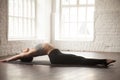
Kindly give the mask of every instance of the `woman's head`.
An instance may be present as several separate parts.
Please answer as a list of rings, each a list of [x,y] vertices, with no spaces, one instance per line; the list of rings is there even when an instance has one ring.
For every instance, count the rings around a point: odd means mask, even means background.
[[[23,62],[32,62],[33,58],[34,57],[25,57],[20,59],[22,63]]]

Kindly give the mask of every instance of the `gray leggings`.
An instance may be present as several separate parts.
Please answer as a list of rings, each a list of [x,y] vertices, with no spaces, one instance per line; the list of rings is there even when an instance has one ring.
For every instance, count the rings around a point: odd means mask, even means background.
[[[50,60],[51,64],[74,64],[87,65],[92,65],[103,64],[103,65],[107,64],[106,61],[106,59],[93,59],[85,58],[81,56],[77,56],[72,54],[65,54],[61,53],[58,49],[54,49],[54,51],[53,49],[49,55]]]

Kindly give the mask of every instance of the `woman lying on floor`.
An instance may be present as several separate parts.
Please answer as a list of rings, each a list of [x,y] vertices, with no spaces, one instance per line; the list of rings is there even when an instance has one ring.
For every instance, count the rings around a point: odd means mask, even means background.
[[[53,45],[46,43],[44,44],[38,44],[35,48],[29,49],[30,48],[25,49],[19,54],[6,59],[0,60],[0,62],[5,62],[14,61],[19,59],[23,62],[31,62],[33,59],[33,57],[45,55],[48,55],[50,59],[51,64],[73,64],[88,65],[98,65],[98,64],[102,65],[106,67],[110,64],[115,62],[115,60],[109,59],[89,59],[81,56],[77,56],[72,54],[64,54],[59,51],[59,49],[57,49],[54,47],[53,46]]]

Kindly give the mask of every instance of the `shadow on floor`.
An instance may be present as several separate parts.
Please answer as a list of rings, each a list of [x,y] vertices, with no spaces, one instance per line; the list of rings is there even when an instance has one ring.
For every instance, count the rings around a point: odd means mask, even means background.
[[[12,61],[7,63],[14,64],[28,65],[44,65],[52,67],[50,68],[55,67],[84,67],[97,68],[110,68],[108,67],[112,65],[106,66],[100,65],[94,66],[96,65],[82,65],[68,64],[52,64],[48,61],[38,61],[28,62],[30,63],[26,62],[16,61]]]

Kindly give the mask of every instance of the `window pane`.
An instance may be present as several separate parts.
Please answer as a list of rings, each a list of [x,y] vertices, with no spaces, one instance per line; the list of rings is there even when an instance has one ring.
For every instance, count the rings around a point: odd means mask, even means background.
[[[35,20],[32,20],[31,24],[32,22],[31,27],[32,25],[31,31],[32,29],[31,33],[32,31],[31,36],[35,36],[35,28],[36,30],[35,25]]]
[[[88,4],[94,4],[95,2],[95,0],[88,0]]]
[[[85,22],[77,24],[80,25],[78,27],[78,31],[79,35],[84,35],[88,34],[88,31],[87,26]]]
[[[86,19],[86,8],[84,7],[79,7],[78,14],[78,21],[81,22],[85,21]]]
[[[69,22],[69,15],[70,17],[69,13],[70,15],[69,9],[70,8],[62,8],[62,22]]]
[[[24,23],[23,21],[23,30],[22,28],[24,36],[26,36],[26,35],[28,31],[27,29],[28,25],[27,19],[23,19]]]
[[[62,30],[61,28],[62,32],[62,36],[64,37],[68,37],[69,35],[69,29],[70,31],[69,23],[63,23],[62,26]]]
[[[87,34],[92,36],[93,34],[93,29],[94,23],[92,21],[91,23],[87,23],[87,27],[89,34]]]
[[[28,11],[27,6],[28,8],[27,0],[24,0],[23,7],[24,7],[23,10],[23,17],[27,17],[28,15]]]
[[[71,7],[70,10],[70,22],[77,22],[77,7]]]
[[[87,21],[94,21],[94,7],[88,7],[87,10]]]
[[[34,18],[35,18],[35,0],[32,0],[31,3],[31,8],[32,6],[31,13],[31,17]]]
[[[18,4],[19,8],[19,12],[18,10],[19,14],[19,17],[22,17],[23,15],[23,0],[19,0],[19,6]]]
[[[13,25],[14,19],[11,17],[9,17],[9,26],[10,26],[8,30],[10,30],[7,32],[9,32],[8,36],[13,36],[14,34],[13,35],[14,30],[13,32],[14,28],[13,30],[14,26]],[[11,33],[11,31],[12,31],[12,32]]]
[[[62,2],[62,5],[69,5],[69,0],[62,0],[61,4]]]
[[[14,17],[13,20],[14,21],[13,23],[14,29],[13,27],[14,31],[14,35],[17,35],[18,33],[18,18]]]
[[[70,5],[76,5],[77,4],[77,0],[70,0]]]
[[[12,11],[14,7],[13,4],[14,6],[13,1],[14,0],[8,0],[9,2],[9,8],[8,6],[9,10],[9,16],[13,16],[14,14],[13,13],[15,12]]]
[[[24,32],[23,28],[24,30],[23,25],[23,19],[21,18],[19,18],[19,36],[23,36],[23,30]]]
[[[76,34],[77,30],[77,23],[70,23],[70,36],[74,37],[78,34]]]
[[[13,2],[14,4],[14,8],[12,9],[14,9],[13,13],[14,11],[14,16],[19,16],[18,12],[19,10],[18,2],[19,4],[18,0],[14,0]]]
[[[31,1],[33,0],[27,0],[27,14],[30,19],[32,15],[31,13],[32,11],[31,12],[32,6],[32,5]]]
[[[80,5],[87,4],[87,1],[85,0],[79,0],[79,3]]]

